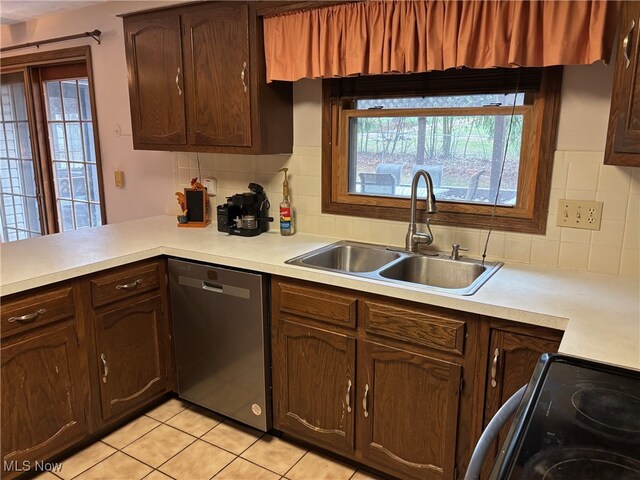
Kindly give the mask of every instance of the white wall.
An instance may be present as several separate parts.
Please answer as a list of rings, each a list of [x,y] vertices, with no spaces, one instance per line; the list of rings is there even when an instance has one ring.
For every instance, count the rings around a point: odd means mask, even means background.
[[[1,26],[1,45],[6,46],[99,29],[103,32],[101,46],[87,38],[42,46],[39,51],[59,49],[90,44],[92,56],[97,115],[101,148],[107,221],[111,223],[172,212],[173,194],[173,164],[174,154],[170,152],[147,152],[133,151],[122,21],[117,14],[145,9],[177,2],[140,1],[112,1],[101,4],[51,15],[19,24]],[[125,188],[115,188],[113,174],[114,170],[123,170],[125,174]],[[5,53],[3,57],[37,52],[34,47]],[[115,134],[116,124],[121,127],[122,135]]]
[[[640,168],[605,166],[603,161],[612,85],[613,68],[602,64],[566,67],[564,73],[561,108],[547,231],[546,236],[494,231],[489,244],[488,256],[506,261],[558,266],[575,269],[629,276],[640,276]],[[290,156],[259,156],[199,155],[202,175],[217,177],[219,187],[219,198],[245,190],[251,180],[264,185],[274,206],[280,202],[282,177],[276,170],[284,165],[290,168],[293,200],[297,213],[297,231],[386,244],[403,245],[407,223],[321,214],[321,81],[304,80],[294,83],[294,153]],[[604,202],[602,227],[600,231],[594,232],[556,226],[557,201],[562,198],[599,200]],[[480,255],[486,236],[486,230],[435,226],[434,231],[436,249],[446,251],[454,241],[469,247],[472,255]],[[196,155],[178,153],[175,165],[176,189],[184,188],[191,177],[199,175]]]

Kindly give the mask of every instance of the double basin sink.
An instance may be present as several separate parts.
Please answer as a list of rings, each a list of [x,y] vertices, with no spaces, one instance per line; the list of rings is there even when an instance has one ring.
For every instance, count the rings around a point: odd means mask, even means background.
[[[472,295],[504,264],[500,262],[484,262],[464,257],[455,260],[444,254],[415,254],[384,246],[348,241],[341,241],[285,261],[289,264],[336,272],[397,284],[417,286],[459,295]]]

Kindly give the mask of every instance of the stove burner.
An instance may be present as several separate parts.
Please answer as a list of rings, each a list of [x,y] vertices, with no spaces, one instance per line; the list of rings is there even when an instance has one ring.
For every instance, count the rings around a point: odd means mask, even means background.
[[[562,461],[556,464],[546,471],[542,477],[543,480],[560,480],[595,479],[602,480],[605,478],[602,472],[606,471],[607,478],[619,480],[628,480],[640,478],[640,471],[612,462],[590,459],[574,459]]]
[[[607,388],[583,388],[575,392],[571,397],[571,402],[575,409],[587,418],[592,421],[603,426],[631,433],[640,433],[640,398],[634,396],[620,391]]]
[[[628,457],[610,451],[582,448],[557,447],[544,450],[531,457],[524,467],[521,478],[530,480],[640,480],[640,462]]]

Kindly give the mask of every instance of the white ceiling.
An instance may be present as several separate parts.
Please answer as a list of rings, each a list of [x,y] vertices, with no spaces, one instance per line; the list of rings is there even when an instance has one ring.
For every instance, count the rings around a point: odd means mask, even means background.
[[[46,0],[42,1],[36,0],[22,0],[18,1],[12,0],[0,0],[0,24],[13,24],[23,22],[30,19],[54,13],[80,8],[91,5],[102,3],[108,0],[94,0],[90,1],[84,0]]]

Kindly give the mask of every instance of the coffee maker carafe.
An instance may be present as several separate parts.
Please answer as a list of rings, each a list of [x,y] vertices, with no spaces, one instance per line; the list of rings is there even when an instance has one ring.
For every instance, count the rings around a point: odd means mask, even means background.
[[[273,218],[268,216],[270,204],[262,186],[251,182],[248,186],[250,191],[248,192],[236,194],[227,198],[227,203],[217,207],[218,231],[241,236],[250,237],[258,235],[269,230],[269,223],[273,221]]]

